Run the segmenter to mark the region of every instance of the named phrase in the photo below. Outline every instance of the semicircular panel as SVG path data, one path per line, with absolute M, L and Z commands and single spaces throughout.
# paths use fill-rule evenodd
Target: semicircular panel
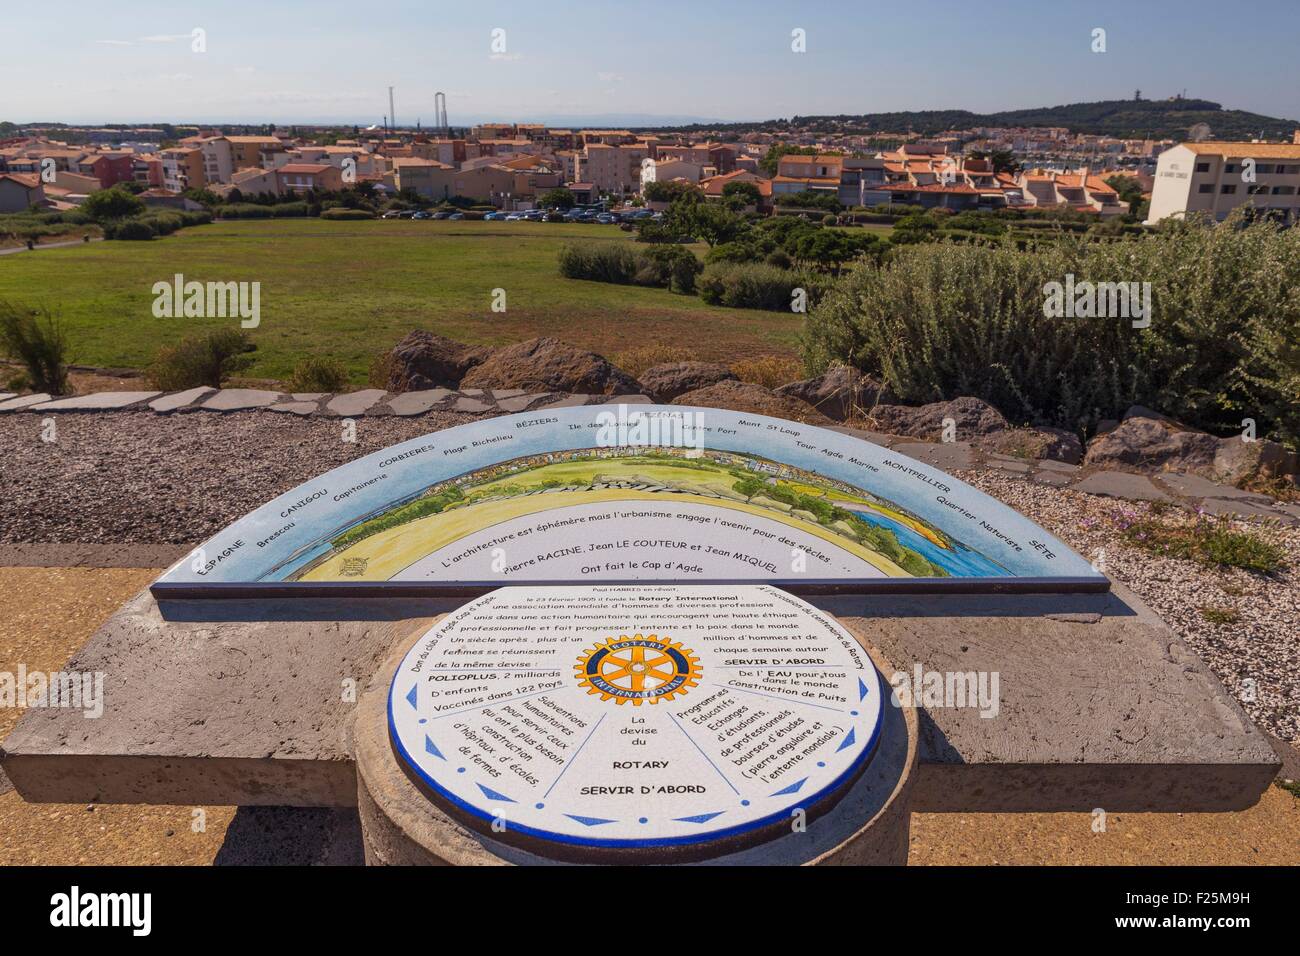
M 158 579 L 155 593 L 279 591 L 434 589 L 457 584 L 641 581 L 825 582 L 884 588 L 1104 589 L 1108 582 L 1088 562 L 1027 518 L 946 473 L 858 438 L 818 427 L 727 410 L 678 406 L 604 405 L 557 409 L 500 417 L 430 433 L 340 466 L 276 498 L 223 530 Z

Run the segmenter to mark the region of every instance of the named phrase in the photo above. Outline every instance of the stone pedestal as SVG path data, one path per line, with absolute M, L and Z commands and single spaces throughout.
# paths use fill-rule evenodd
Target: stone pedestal
M 367 862 L 372 865 L 558 865 L 562 862 L 541 853 L 503 843 L 464 825 L 431 799 L 399 762 L 390 741 L 387 708 L 390 684 L 402 660 L 421 635 L 414 635 L 398 644 L 360 700 L 352 736 L 358 783 L 358 804 Z M 729 852 L 698 862 L 720 865 L 905 864 L 908 856 L 911 788 L 918 752 L 918 724 L 915 709 L 886 705 L 878 748 L 865 770 L 830 809 L 809 822 L 803 832 L 791 832 L 762 844 Z M 675 862 L 661 851 L 650 847 L 641 862 L 648 865 Z M 888 674 L 889 664 L 868 646 L 874 664 Z

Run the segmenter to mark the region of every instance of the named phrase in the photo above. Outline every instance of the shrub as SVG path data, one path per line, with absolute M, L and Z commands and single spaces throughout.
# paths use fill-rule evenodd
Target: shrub
M 639 263 L 634 250 L 622 242 L 603 242 L 593 241 L 568 244 L 561 249 L 559 256 L 560 274 L 566 278 L 583 279 L 621 284 L 631 284 L 635 279 Z
M 638 377 L 645 371 L 654 366 L 674 362 L 692 361 L 695 356 L 687 349 L 662 345 L 652 345 L 639 347 L 619 354 L 614 357 L 614 364 L 634 377 Z
M 79 206 L 83 214 L 97 221 L 102 222 L 126 218 L 139 215 L 146 210 L 145 202 L 120 185 L 91 193 Z
M 394 367 L 394 362 L 391 350 L 385 350 L 375 354 L 368 369 L 367 380 L 370 387 L 388 390 L 393 388 L 392 382 Z
M 256 348 L 245 331 L 237 329 L 222 329 L 202 335 L 183 339 L 178 345 L 161 347 L 148 371 L 148 376 L 156 388 L 167 391 L 179 390 L 201 386 L 220 388 L 231 375 L 248 367 L 252 361 L 247 354 Z
M 278 203 L 270 208 L 273 218 L 304 217 L 311 215 L 311 207 L 306 201 Z
M 68 393 L 67 368 L 67 340 L 57 319 L 44 307 L 34 310 L 6 302 L 0 302 L 0 345 L 10 358 L 21 363 L 24 369 L 25 384 L 34 391 L 57 395 Z
M 695 290 L 696 278 L 704 267 L 689 249 L 679 245 L 656 245 L 636 251 L 637 269 L 633 280 L 636 284 L 658 287 L 666 287 L 678 294 L 692 294 Z
M 731 371 L 743 382 L 759 384 L 768 388 L 775 388 L 802 378 L 803 367 L 802 363 L 792 358 L 769 355 L 735 362 L 731 366 Z
M 1300 232 L 1234 215 L 1222 224 L 1172 222 L 1142 237 L 1101 242 L 1067 234 L 1020 253 L 1011 245 L 937 243 L 895 249 L 885 263 L 860 263 L 806 319 L 804 338 L 805 360 L 814 372 L 838 360 L 882 379 L 902 401 L 919 404 L 968 395 L 988 401 L 1013 420 L 1089 431 L 1099 419 L 1118 418 L 1132 403 L 1149 406 L 1196 427 L 1223 434 L 1241 431 L 1243 417 L 1255 419 L 1260 433 L 1295 446 L 1300 435 L 1300 303 Z M 1069 274 L 1079 281 L 1150 282 L 1151 327 L 1134 330 L 1131 318 L 1050 318 L 1043 315 L 1047 283 L 1063 283 Z
M 1285 551 L 1274 541 L 1253 532 L 1233 530 L 1227 516 L 1210 517 L 1199 513 L 1194 521 L 1170 524 L 1149 518 L 1129 519 L 1123 515 L 1116 522 L 1127 540 L 1153 554 L 1188 559 L 1209 567 L 1232 567 L 1263 574 L 1277 573 L 1287 567 Z
M 796 193 L 779 195 L 775 197 L 775 204 L 779 206 L 807 209 L 818 209 L 830 212 L 837 212 L 842 208 L 835 194 L 823 191 L 805 190 Z
M 709 250 L 705 258 L 708 263 L 722 262 L 733 263 L 743 263 L 759 261 L 762 257 L 758 246 L 751 242 L 743 240 L 737 240 L 716 245 Z
M 340 361 L 329 357 L 311 356 L 298 362 L 287 385 L 288 391 L 293 393 L 308 392 L 338 392 L 344 390 L 348 383 L 348 373 Z
M 149 226 L 157 236 L 169 235 L 184 227 L 185 223 L 179 214 L 172 212 L 155 212 L 132 221 L 144 223 Z
M 345 221 L 366 220 L 375 218 L 373 213 L 367 210 L 336 207 L 337 208 L 324 209 L 319 216 L 322 220 Z
M 222 219 L 253 219 L 272 218 L 274 214 L 274 207 L 250 203 L 228 203 L 216 207 L 215 212 Z
M 632 284 L 669 288 L 675 292 L 686 294 L 694 293 L 696 277 L 703 267 L 689 249 L 675 245 L 662 245 L 635 248 L 622 242 L 593 241 L 568 244 L 562 248 L 559 257 L 560 272 L 564 277 L 624 284 Z
M 142 219 L 131 219 L 116 223 L 109 223 L 104 226 L 104 232 L 105 238 L 110 240 L 141 241 L 151 240 L 157 235 L 157 231 L 152 224 Z
M 741 308 L 753 308 L 777 311 L 789 311 L 794 301 L 794 291 L 802 288 L 806 293 L 809 306 L 819 300 L 826 288 L 827 280 L 810 272 L 782 269 L 763 264 L 743 264 L 715 263 L 707 266 L 697 281 L 700 297 L 709 304 Z

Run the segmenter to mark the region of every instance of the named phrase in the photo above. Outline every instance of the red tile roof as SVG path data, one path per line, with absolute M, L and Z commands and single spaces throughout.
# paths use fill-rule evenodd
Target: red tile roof
M 41 188 L 41 183 L 38 177 L 34 175 L 11 173 L 0 173 L 0 179 L 10 179 L 30 189 Z

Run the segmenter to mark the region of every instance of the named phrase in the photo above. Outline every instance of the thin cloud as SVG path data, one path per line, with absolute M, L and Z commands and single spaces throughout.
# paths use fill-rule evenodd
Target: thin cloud
M 116 46 L 132 46 L 138 43 L 170 43 L 178 41 L 190 40 L 194 38 L 194 32 L 179 34 L 163 34 L 140 37 L 135 40 L 102 39 L 93 41 L 97 44 Z

